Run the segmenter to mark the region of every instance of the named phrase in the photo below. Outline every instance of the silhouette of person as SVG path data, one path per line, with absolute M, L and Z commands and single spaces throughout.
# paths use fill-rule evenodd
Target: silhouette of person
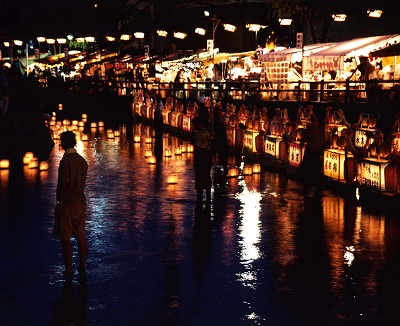
M 76 142 L 75 134 L 71 131 L 65 131 L 60 135 L 61 146 L 65 151 L 59 165 L 58 174 L 58 179 L 56 191 L 56 199 L 54 231 L 53 235 L 60 240 L 62 253 L 65 266 L 64 274 L 66 278 L 72 278 L 73 274 L 72 264 L 73 252 L 71 237 L 75 236 L 78 245 L 79 259 L 78 271 L 83 274 L 86 270 L 87 251 L 88 251 L 85 231 L 86 209 L 86 199 L 84 191 L 88 167 L 87 162 L 82 156 L 78 154 L 75 148 Z

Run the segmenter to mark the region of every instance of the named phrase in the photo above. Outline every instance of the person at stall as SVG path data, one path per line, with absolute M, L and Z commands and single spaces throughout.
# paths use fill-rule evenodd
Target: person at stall
M 377 102 L 377 92 L 378 86 L 376 77 L 375 68 L 369 61 L 369 58 L 366 56 L 359 56 L 360 63 L 348 78 L 349 81 L 358 70 L 360 74 L 359 80 L 366 82 L 366 93 L 368 102 Z
M 175 94 L 176 98 L 181 98 L 183 97 L 184 83 L 185 82 L 184 71 L 185 70 L 181 69 L 177 72 L 175 79 L 174 80 L 174 84 Z

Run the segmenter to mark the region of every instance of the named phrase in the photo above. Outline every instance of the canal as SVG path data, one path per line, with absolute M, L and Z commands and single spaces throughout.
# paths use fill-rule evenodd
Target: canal
M 399 325 L 400 315 L 396 299 L 400 291 L 400 223 L 398 213 L 380 201 L 360 203 L 352 196 L 325 188 L 304 187 L 299 181 L 283 173 L 264 170 L 259 173 L 229 177 L 221 176 L 220 166 L 214 165 L 211 209 L 195 210 L 196 194 L 194 187 L 193 154 L 188 151 L 188 140 L 164 133 L 161 149 L 155 157 L 155 163 L 149 163 L 156 151 L 152 128 L 138 123 L 133 125 L 120 125 L 111 135 L 106 127 L 97 126 L 78 131 L 77 149 L 89 163 L 86 191 L 87 199 L 87 232 L 89 251 L 87 278 L 81 279 L 76 272 L 73 282 L 65 282 L 62 276 L 63 266 L 58 242 L 51 237 L 58 164 L 63 154 L 57 143 L 48 156 L 48 169 L 31 168 L 20 159 L 11 160 L 10 168 L 0 170 L 0 232 L 2 236 L 0 284 L 0 325 Z M 230 164 L 244 165 L 240 157 L 229 157 Z M 172 149 L 170 158 L 163 155 L 166 148 Z

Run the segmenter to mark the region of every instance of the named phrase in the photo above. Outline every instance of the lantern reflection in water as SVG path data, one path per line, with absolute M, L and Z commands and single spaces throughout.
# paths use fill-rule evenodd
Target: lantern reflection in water
M 228 167 L 228 172 L 227 177 L 228 177 L 232 178 L 240 176 L 239 175 L 239 168 L 235 166 L 230 166 L 232 167 Z

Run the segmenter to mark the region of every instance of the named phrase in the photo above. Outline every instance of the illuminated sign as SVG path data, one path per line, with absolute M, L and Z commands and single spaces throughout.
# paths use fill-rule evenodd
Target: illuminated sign
M 371 158 L 364 158 L 361 162 L 361 184 L 371 189 L 376 190 L 383 192 L 386 191 L 384 169 L 388 164 L 388 160 L 383 160 Z

